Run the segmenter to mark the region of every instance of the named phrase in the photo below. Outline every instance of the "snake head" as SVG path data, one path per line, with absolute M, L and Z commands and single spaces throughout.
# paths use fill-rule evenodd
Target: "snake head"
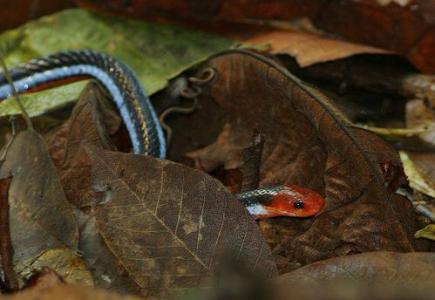
M 323 207 L 325 203 L 324 198 L 314 191 L 296 186 L 290 185 L 286 185 L 283 189 L 278 192 L 265 207 L 268 212 L 268 217 L 277 216 L 300 217 L 310 217 L 316 215 Z

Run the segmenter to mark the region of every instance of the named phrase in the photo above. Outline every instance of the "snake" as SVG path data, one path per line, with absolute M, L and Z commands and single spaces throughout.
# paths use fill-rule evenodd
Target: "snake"
M 135 154 L 148 155 L 165 160 L 167 153 L 167 146 L 164 132 L 156 112 L 148 96 L 135 73 L 124 63 L 107 54 L 85 49 L 59 52 L 31 60 L 10 70 L 11 77 L 17 93 L 29 92 L 36 89 L 40 90 L 66 80 L 72 81 L 90 78 L 100 83 L 111 96 L 126 128 Z M 263 187 L 235 194 L 235 196 L 255 219 L 261 219 L 279 216 L 298 217 L 310 217 L 316 215 L 322 208 L 325 200 L 317 193 L 312 190 L 292 185 L 281 185 L 279 186 Z M 4 74 L 0 74 L 0 99 L 5 99 L 13 95 L 12 88 Z

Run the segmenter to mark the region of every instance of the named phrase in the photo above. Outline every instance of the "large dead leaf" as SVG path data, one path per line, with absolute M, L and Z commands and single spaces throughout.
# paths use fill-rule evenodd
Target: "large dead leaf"
M 205 286 L 219 261 L 221 252 L 232 251 L 251 268 L 272 275 L 277 271 L 270 255 L 270 251 L 255 223 L 241 204 L 231 196 L 220 183 L 203 173 L 178 164 L 140 155 L 116 153 L 102 150 L 111 146 L 107 141 L 107 122 L 102 121 L 107 112 L 101 104 L 108 100 L 97 85 L 90 85 L 83 93 L 69 121 L 55 136 L 66 137 L 61 145 L 52 139 L 52 153 L 56 158 L 65 189 L 74 191 L 73 202 L 85 210 L 78 215 L 81 229 L 80 240 L 80 249 L 92 273 L 96 286 L 143 295 L 162 295 Z M 82 200 L 79 195 L 87 195 L 86 206 Z M 87 184 L 79 186 L 76 182 L 78 178 Z
M 0 168 L 0 178 L 13 178 L 9 190 L 9 221 L 10 233 L 13 250 L 13 264 L 16 273 L 20 275 L 24 268 L 31 268 L 33 261 L 50 249 L 61 248 L 77 249 L 78 243 L 78 229 L 72 208 L 66 200 L 55 169 L 48 154 L 44 141 L 38 134 L 32 131 L 24 131 L 17 134 L 7 151 L 5 159 Z
M 232 131 L 225 130 L 226 140 L 243 144 L 243 137 L 250 137 L 255 131 L 265 136 L 259 182 L 263 186 L 287 183 L 313 189 L 326 197 L 327 203 L 323 213 L 311 221 L 300 221 L 313 225 L 306 231 L 290 238 L 288 228 L 297 225 L 295 220 L 276 220 L 272 229 L 285 231 L 275 242 L 280 247 L 275 250 L 285 256 L 290 263 L 306 263 L 333 256 L 377 250 L 413 251 L 414 247 L 412 242 L 413 218 L 411 207 L 404 198 L 392 197 L 385 185 L 395 182 L 400 173 L 400 161 L 394 149 L 373 134 L 352 126 L 325 96 L 308 86 L 268 59 L 248 52 L 234 52 L 218 56 L 199 68 L 198 73 L 204 68 L 211 67 L 217 71 L 217 77 L 200 98 L 201 108 L 192 116 L 175 120 L 170 124 L 174 129 L 181 128 L 183 132 L 188 132 L 194 137 L 186 141 L 182 132 L 175 132 L 170 157 L 177 157 L 177 152 L 190 152 L 199 146 L 213 143 L 213 136 L 204 137 L 206 132 L 217 132 L 226 122 Z M 218 149 L 228 149 L 237 151 L 237 147 L 213 145 L 193 153 L 201 161 L 206 161 L 209 166 L 214 158 L 208 155 Z M 206 122 L 210 117 L 210 106 L 219 117 L 217 124 L 207 123 L 208 127 L 200 126 L 199 121 Z M 215 157 L 224 158 L 216 163 L 225 165 L 227 159 L 237 157 L 233 154 L 221 155 Z
M 95 209 L 95 214 L 97 229 L 109 249 L 145 295 L 163 295 L 210 284 L 206 281 L 218 265 L 221 256 L 228 252 L 238 257 L 253 269 L 271 275 L 275 273 L 275 264 L 272 259 L 267 245 L 253 220 L 241 204 L 217 181 L 199 171 L 174 163 L 140 155 L 116 153 L 93 147 L 88 151 L 92 162 L 94 183 L 103 192 L 99 204 Z

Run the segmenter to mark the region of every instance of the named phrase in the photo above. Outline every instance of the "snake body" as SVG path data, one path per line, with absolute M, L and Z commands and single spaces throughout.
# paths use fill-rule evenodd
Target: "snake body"
M 116 105 L 130 137 L 134 153 L 154 156 L 160 158 L 166 158 L 166 143 L 162 127 L 155 111 L 148 97 L 136 76 L 128 66 L 108 55 L 90 50 L 75 50 L 56 53 L 45 57 L 34 59 L 25 64 L 11 70 L 11 74 L 16 90 L 20 93 L 61 80 L 83 76 L 90 77 L 98 81 L 111 95 Z M 258 218 L 280 215 L 297 216 L 307 216 L 314 215 L 317 211 L 310 212 L 309 214 L 299 215 L 286 212 L 295 209 L 301 211 L 305 207 L 296 207 L 295 201 L 312 200 L 308 198 L 304 199 L 302 194 L 295 195 L 288 187 L 278 186 L 280 187 L 261 188 L 235 195 L 245 206 L 251 214 Z M 4 75 L 0 73 L 0 100 L 12 96 L 12 90 Z M 279 195 L 288 195 L 290 199 L 282 200 L 287 204 L 278 203 L 279 208 L 271 213 L 266 205 L 271 203 Z M 315 197 L 315 202 L 321 201 Z M 319 209 L 324 205 L 322 201 Z
M 17 92 L 24 92 L 28 90 L 51 82 L 74 77 L 86 76 L 96 79 L 111 95 L 117 107 L 130 136 L 134 153 L 150 155 L 161 158 L 166 157 L 166 143 L 162 128 L 147 95 L 134 74 L 128 66 L 108 55 L 88 50 L 62 52 L 32 60 L 25 64 L 11 70 L 11 76 L 14 82 Z M 4 75 L 0 75 L 0 100 L 12 95 L 11 88 Z

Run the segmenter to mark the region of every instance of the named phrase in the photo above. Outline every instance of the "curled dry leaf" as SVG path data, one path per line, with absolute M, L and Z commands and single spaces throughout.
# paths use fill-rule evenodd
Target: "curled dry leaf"
M 410 204 L 403 198 L 393 197 L 385 186 L 389 184 L 393 190 L 397 185 L 401 168 L 400 161 L 395 150 L 374 134 L 352 126 L 326 97 L 304 83 L 270 60 L 250 52 L 231 52 L 215 57 L 198 69 L 212 67 L 218 72 L 215 80 L 199 99 L 203 108 L 199 110 L 191 117 L 171 123 L 172 128 L 181 128 L 187 132 L 199 131 L 191 125 L 197 126 L 195 119 L 204 119 L 204 111 L 208 111 L 207 106 L 219 105 L 220 115 L 225 115 L 218 123 L 203 130 L 217 131 L 215 127 L 230 123 L 231 133 L 225 132 L 228 141 L 240 141 L 240 136 L 251 136 L 254 130 L 265 137 L 260 175 L 260 186 L 288 183 L 312 189 L 325 196 L 327 201 L 324 211 L 312 221 L 312 226 L 305 232 L 293 237 L 282 237 L 276 242 L 280 249 L 279 253 L 287 257 L 289 263 L 306 263 L 334 256 L 368 251 L 385 250 L 412 251 L 413 216 Z M 175 132 L 171 156 L 174 150 L 191 152 L 196 146 L 185 142 Z M 196 159 L 202 161 L 210 160 L 207 149 L 216 150 L 216 145 L 212 145 L 196 152 Z M 283 223 L 282 229 L 296 224 L 294 220 L 277 220 L 273 229 L 279 228 L 278 223 Z M 194 144 L 206 144 L 207 140 L 198 138 Z M 218 157 L 235 157 L 221 153 Z M 226 146 L 219 149 L 234 149 L 234 147 Z M 225 165 L 225 160 L 217 162 Z
M 99 204 L 95 209 L 96 227 L 107 247 L 125 269 L 131 279 L 139 288 L 142 294 L 148 296 L 167 295 L 199 287 L 206 287 L 210 284 L 207 280 L 219 263 L 222 254 L 231 253 L 257 272 L 264 272 L 270 276 L 276 273 L 275 264 L 270 255 L 270 251 L 256 224 L 241 204 L 217 181 L 199 171 L 174 163 L 145 156 L 112 152 L 106 151 L 100 148 L 90 147 L 88 151 L 92 164 L 94 183 L 102 193 Z M 93 266 L 96 270 L 106 266 Z
M 72 208 L 66 200 L 64 193 L 53 164 L 49 156 L 43 139 L 36 133 L 32 131 L 23 131 L 16 135 L 9 147 L 6 147 L 6 157 L 0 168 L 0 178 L 13 178 L 9 190 L 9 219 L 10 233 L 13 251 L 13 262 L 15 273 L 20 275 L 24 268 L 31 269 L 34 261 L 52 249 L 62 249 L 66 248 L 76 251 L 78 244 L 78 227 L 74 217 Z M 74 266 L 67 271 L 74 272 Z M 23 278 L 19 276 L 19 280 L 22 285 Z

